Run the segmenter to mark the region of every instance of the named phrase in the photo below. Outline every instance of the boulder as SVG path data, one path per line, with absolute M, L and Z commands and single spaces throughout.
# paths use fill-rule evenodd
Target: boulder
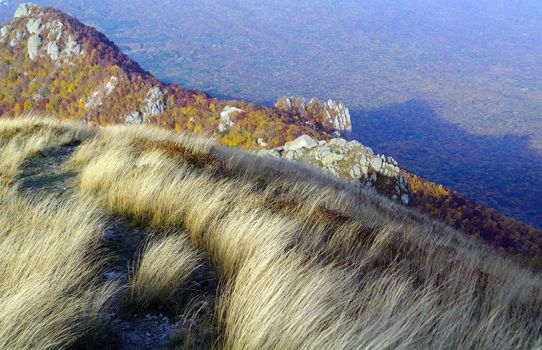
M 288 142 L 286 142 L 284 146 L 284 150 L 288 151 L 299 150 L 297 149 L 307 148 L 309 149 L 318 146 L 318 142 L 309 136 L 307 135 L 303 135 L 301 136 L 300 136 L 296 139 L 292 141 Z

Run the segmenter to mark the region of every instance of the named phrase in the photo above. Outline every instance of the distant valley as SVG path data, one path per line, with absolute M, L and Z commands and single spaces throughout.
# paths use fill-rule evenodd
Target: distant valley
M 404 166 L 429 179 L 445 184 L 510 215 L 537 226 L 542 227 L 541 141 L 542 135 L 542 89 L 540 85 L 541 30 L 537 23 L 536 2 L 526 0 L 514 7 L 502 1 L 472 3 L 468 1 L 434 2 L 422 1 L 412 6 L 405 2 L 369 1 L 363 7 L 353 1 L 324 1 L 313 7 L 309 1 L 292 3 L 280 1 L 248 7 L 243 1 L 232 1 L 228 5 L 215 1 L 201 1 L 196 5 L 186 1 L 104 1 L 74 2 L 63 0 L 38 1 L 65 10 L 104 32 L 130 56 L 162 80 L 180 83 L 185 87 L 201 89 L 215 96 L 246 99 L 254 102 L 270 104 L 279 96 L 289 94 L 342 100 L 351 108 L 354 127 L 353 137 L 381 152 L 392 155 Z M 7 21 L 20 1 L 10 1 L 0 20 Z M 482 12 L 493 2 L 490 13 Z M 327 18 L 317 25 L 316 18 Z

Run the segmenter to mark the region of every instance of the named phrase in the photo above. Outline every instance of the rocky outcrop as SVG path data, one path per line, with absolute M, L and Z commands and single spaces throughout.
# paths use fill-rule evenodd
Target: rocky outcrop
M 8 27 L 6 26 L 0 28 L 0 43 L 4 42 L 7 37 L 8 33 Z
M 304 98 L 300 97 L 291 97 L 287 96 L 279 98 L 275 104 L 275 107 L 280 110 L 288 112 L 292 114 L 299 114 L 309 121 L 315 119 L 317 120 L 328 128 L 333 130 L 338 134 L 351 131 L 352 127 L 350 113 L 348 108 L 343 103 L 329 100 L 327 102 L 314 98 L 308 101 Z
M 243 112 L 243 110 L 235 107 L 227 106 L 226 106 L 220 114 L 220 123 L 218 127 L 218 131 L 221 132 L 225 132 L 231 127 L 235 125 L 235 123 L 232 118 L 233 115 L 238 113 Z
M 77 55 L 81 53 L 81 47 L 80 45 L 71 34 L 70 34 L 65 44 L 64 54 L 69 57 Z
M 325 104 L 326 114 L 326 118 L 329 123 L 332 123 L 335 130 L 340 132 L 352 130 L 351 119 L 350 115 L 349 110 L 344 104 L 340 102 L 336 102 L 332 100 L 328 100 Z
M 84 105 L 86 109 L 92 110 L 102 105 L 104 99 L 108 96 L 113 93 L 118 83 L 118 78 L 112 75 L 108 80 L 108 81 L 98 86 L 88 98 Z
M 143 117 L 139 111 L 135 111 L 125 116 L 124 120 L 126 124 L 131 125 L 143 124 L 145 122 L 144 121 Z
M 149 116 L 156 116 L 164 112 L 165 108 L 164 97 L 164 93 L 160 87 L 155 86 L 150 89 L 147 93 L 145 98 L 142 103 L 140 109 L 130 113 L 124 117 L 124 122 L 129 125 L 136 124 L 142 124 L 147 122 Z M 117 81 L 115 80 L 113 85 L 113 82 L 109 81 L 104 88 L 105 92 L 109 91 L 113 91 L 116 85 Z
M 33 10 L 39 10 L 39 6 L 36 5 L 31 3 L 24 3 L 20 5 L 19 5 L 14 14 L 14 19 L 25 17 L 31 14 Z
M 159 87 L 152 87 L 148 92 L 144 101 L 141 109 L 144 119 L 146 120 L 148 116 L 155 116 L 160 114 L 164 112 L 165 108 L 163 92 Z
M 27 47 L 28 55 L 31 60 L 35 60 L 38 56 L 39 52 L 39 48 L 41 44 L 42 40 L 41 36 L 36 34 L 30 36 L 27 42 Z
M 27 31 L 31 34 L 41 34 L 42 29 L 41 25 L 41 21 L 42 21 L 41 17 L 36 17 L 38 18 L 32 18 L 28 21 L 26 25 Z
M 306 135 L 302 135 L 296 139 L 286 143 L 283 147 L 257 152 L 261 155 L 304 162 L 319 167 L 344 180 L 358 182 L 364 190 L 384 195 L 408 205 L 412 201 L 408 183 L 402 175 L 397 163 L 393 158 L 376 154 L 369 148 L 356 141 L 347 141 L 341 138 L 336 138 L 329 141 L 318 141 Z
M 73 57 L 82 54 L 83 50 L 76 37 L 71 34 L 64 34 L 64 24 L 57 19 L 45 19 L 49 17 L 44 16 L 44 9 L 40 6 L 28 3 L 24 3 L 19 6 L 16 11 L 14 17 L 15 23 L 19 23 L 23 26 L 18 26 L 19 30 L 14 30 L 12 24 L 8 24 L 0 29 L 0 43 L 6 42 L 9 38 L 9 43 L 11 47 L 15 47 L 21 43 L 24 39 L 27 39 L 27 52 L 30 59 L 35 60 L 46 56 L 58 65 L 62 63 L 71 64 Z
M 51 59 L 53 61 L 57 61 L 59 57 L 60 53 L 60 50 L 57 45 L 56 41 L 52 41 L 47 44 L 46 49 L 47 54 Z

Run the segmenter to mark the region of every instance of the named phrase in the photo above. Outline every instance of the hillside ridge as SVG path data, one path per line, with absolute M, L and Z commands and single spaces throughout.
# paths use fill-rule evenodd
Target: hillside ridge
M 0 115 L 14 116 L 33 111 L 99 125 L 120 124 L 153 124 L 181 131 L 200 132 L 214 137 L 221 143 L 250 150 L 283 149 L 286 143 L 305 136 L 319 141 L 343 144 L 337 135 L 351 128 L 350 114 L 347 107 L 340 103 L 291 97 L 279 98 L 274 107 L 267 107 L 241 101 L 228 101 L 211 97 L 201 91 L 185 89 L 175 84 L 163 84 L 120 51 L 118 47 L 97 30 L 58 10 L 27 3 L 18 7 L 13 20 L 0 28 Z M 322 153 L 315 158 L 308 159 L 302 155 L 291 157 L 325 169 L 346 180 L 361 181 L 361 187 L 375 188 L 379 193 L 414 205 L 420 210 L 512 254 L 540 259 L 542 255 L 542 232 L 491 210 L 455 192 L 451 197 L 449 191 L 405 171 L 389 173 L 377 166 L 375 178 L 364 173 L 362 166 L 339 164 L 337 157 L 345 157 L 349 150 L 329 153 L 324 147 L 327 165 L 322 162 Z M 407 179 L 415 179 L 415 190 L 410 189 Z M 381 162 L 399 168 L 384 156 Z

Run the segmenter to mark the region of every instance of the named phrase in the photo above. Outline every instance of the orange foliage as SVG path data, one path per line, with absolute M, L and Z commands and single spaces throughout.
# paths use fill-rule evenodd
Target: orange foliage
M 480 203 L 466 198 L 459 193 L 443 186 L 433 183 L 415 175 L 404 171 L 403 174 L 409 181 L 413 196 L 414 205 L 420 210 L 462 231 L 480 238 L 491 245 L 514 255 L 529 258 L 535 262 L 542 263 L 542 232 L 531 226 L 524 224 L 504 215 L 497 211 L 486 207 Z

